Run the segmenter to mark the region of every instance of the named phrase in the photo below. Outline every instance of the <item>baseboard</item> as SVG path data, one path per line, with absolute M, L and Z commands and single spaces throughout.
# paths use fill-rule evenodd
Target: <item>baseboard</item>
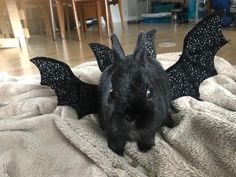
M 128 18 L 127 23 L 130 24 L 138 24 L 142 22 L 143 20 L 140 18 L 136 16 L 131 16 L 129 17 Z
M 138 24 L 142 22 L 144 20 L 138 19 L 136 20 L 130 20 L 126 22 L 129 24 Z
M 19 40 L 15 38 L 0 38 L 0 48 L 18 48 L 19 46 Z

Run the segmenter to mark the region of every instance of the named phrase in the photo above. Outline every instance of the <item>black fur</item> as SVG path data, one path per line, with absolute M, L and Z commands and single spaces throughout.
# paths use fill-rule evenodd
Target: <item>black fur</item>
M 100 98 L 98 95 L 97 86 L 85 83 L 75 76 L 68 65 L 62 62 L 49 58 L 41 57 L 37 57 L 31 60 L 38 68 L 41 74 L 41 84 L 49 86 L 56 92 L 58 99 L 58 105 L 69 105 L 77 111 L 79 118 L 91 113 L 97 113 L 100 106 L 100 113 L 99 120 L 101 127 L 106 128 L 108 144 L 111 149 L 119 154 L 123 154 L 125 145 L 128 140 L 132 140 L 137 141 L 140 151 L 148 151 L 154 144 L 154 135 L 162 123 L 169 127 L 173 127 L 173 123 L 167 113 L 171 100 L 184 96 L 191 96 L 199 100 L 199 87 L 201 82 L 206 79 L 217 74 L 214 64 L 214 56 L 219 49 L 228 42 L 225 38 L 220 27 L 224 11 L 220 10 L 206 17 L 189 32 L 185 38 L 183 51 L 179 60 L 164 72 L 160 64 L 156 61 L 155 40 L 155 30 L 150 31 L 139 35 L 137 44 L 133 55 L 126 56 L 120 44 L 116 35 L 112 35 L 112 49 L 103 45 L 94 43 L 90 45 L 96 57 L 100 69 L 103 73 L 100 82 L 99 88 Z M 170 88 L 171 86 L 172 95 L 170 95 Z M 176 111 L 174 108 L 172 105 L 172 111 Z
M 103 72 L 99 84 L 99 93 L 101 98 L 99 121 L 101 127 L 106 130 L 106 134 L 109 148 L 118 154 L 122 155 L 127 141 L 136 141 L 140 151 L 146 152 L 155 144 L 154 139 L 156 132 L 168 117 L 168 111 L 170 104 L 171 93 L 167 75 L 160 63 L 150 55 L 148 55 L 148 49 L 145 45 L 147 41 L 147 36 L 149 37 L 150 32 L 146 33 L 140 33 L 137 43 L 137 45 L 133 55 L 125 56 L 117 37 L 113 35 L 112 39 L 113 49 L 116 54 L 115 62 L 107 67 Z M 154 42 L 155 34 L 151 40 L 151 42 Z M 151 98 L 147 98 L 147 94 L 149 94 Z M 147 88 L 150 91 L 147 93 Z M 151 31 L 152 34 L 155 31 Z

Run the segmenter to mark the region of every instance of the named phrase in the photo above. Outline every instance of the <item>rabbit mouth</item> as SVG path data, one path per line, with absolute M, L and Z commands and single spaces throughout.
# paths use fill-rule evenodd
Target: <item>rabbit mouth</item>
M 130 116 L 125 116 L 125 119 L 129 122 L 133 124 L 134 120 L 135 119 Z
M 135 129 L 135 127 L 133 126 L 129 134 L 130 141 L 136 141 L 140 139 L 140 134 L 139 130 Z
M 130 131 L 129 136 L 131 141 L 135 141 L 139 139 L 139 135 L 138 131 L 136 127 L 136 121 L 133 119 L 131 117 L 129 123 L 130 121 Z

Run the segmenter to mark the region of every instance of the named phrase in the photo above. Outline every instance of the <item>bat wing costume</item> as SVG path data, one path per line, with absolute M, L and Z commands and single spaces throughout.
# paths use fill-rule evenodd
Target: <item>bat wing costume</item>
M 182 54 L 177 62 L 169 68 L 166 71 L 169 76 L 169 80 L 172 90 L 172 100 L 182 96 L 191 96 L 199 100 L 199 86 L 202 81 L 217 74 L 214 64 L 214 57 L 219 49 L 228 42 L 224 37 L 221 28 L 221 22 L 224 11 L 216 11 L 216 12 L 206 17 L 190 30 L 184 40 L 184 44 Z M 43 57 L 37 57 L 30 60 L 35 64 L 39 70 L 41 75 L 41 84 L 48 86 L 54 90 L 58 98 L 58 105 L 66 105 L 70 106 L 76 110 L 79 118 L 81 118 L 87 114 L 98 112 L 99 102 L 98 86 L 82 82 L 81 80 L 74 75 L 68 65 L 54 59 Z M 118 53 L 116 53 L 114 49 L 111 49 L 103 45 L 90 44 L 98 62 L 99 67 L 102 72 L 105 69 L 107 65 L 111 65 L 116 59 L 116 55 L 123 55 Z M 146 32 L 146 40 L 145 47 L 147 47 L 148 55 L 156 58 L 155 39 L 154 31 Z
M 37 57 L 30 60 L 39 68 L 41 76 L 41 84 L 48 86 L 54 90 L 57 96 L 58 100 L 58 105 L 66 105 L 70 106 L 76 110 L 78 117 L 82 117 L 87 114 L 94 113 L 98 113 L 98 102 L 99 104 L 98 88 L 97 86 L 82 82 L 81 80 L 74 75 L 68 65 L 64 63 L 50 58 L 42 57 Z

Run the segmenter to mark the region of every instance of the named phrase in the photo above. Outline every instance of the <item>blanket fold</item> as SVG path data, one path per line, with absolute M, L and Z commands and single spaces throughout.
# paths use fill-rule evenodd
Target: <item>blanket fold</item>
M 173 109 L 171 115 L 175 126 L 171 129 L 163 126 L 156 135 L 155 144 L 151 151 L 144 153 L 139 152 L 135 143 L 130 142 L 126 145 L 124 158 L 119 156 L 111 151 L 107 146 L 106 139 L 96 120 L 96 115 L 88 115 L 79 120 L 74 110 L 67 106 L 57 106 L 57 100 L 54 92 L 50 89 L 40 85 L 39 76 L 13 77 L 4 74 L 0 75 L 0 173 L 0 177 L 46 177 L 63 177 L 67 176 L 72 177 L 78 176 L 89 177 L 105 176 L 124 177 L 142 177 L 147 176 L 152 177 L 156 176 L 167 177 L 235 177 L 236 173 L 236 82 L 236 69 L 222 58 L 216 57 L 215 62 L 216 68 L 219 74 L 204 81 L 200 87 L 200 98 L 204 101 L 199 101 L 187 96 L 179 98 L 173 101 Z M 88 62 L 73 69 L 74 73 L 84 81 L 94 84 L 98 83 L 100 72 L 95 62 Z M 170 53 L 157 55 L 165 69 L 174 64 L 181 53 Z

